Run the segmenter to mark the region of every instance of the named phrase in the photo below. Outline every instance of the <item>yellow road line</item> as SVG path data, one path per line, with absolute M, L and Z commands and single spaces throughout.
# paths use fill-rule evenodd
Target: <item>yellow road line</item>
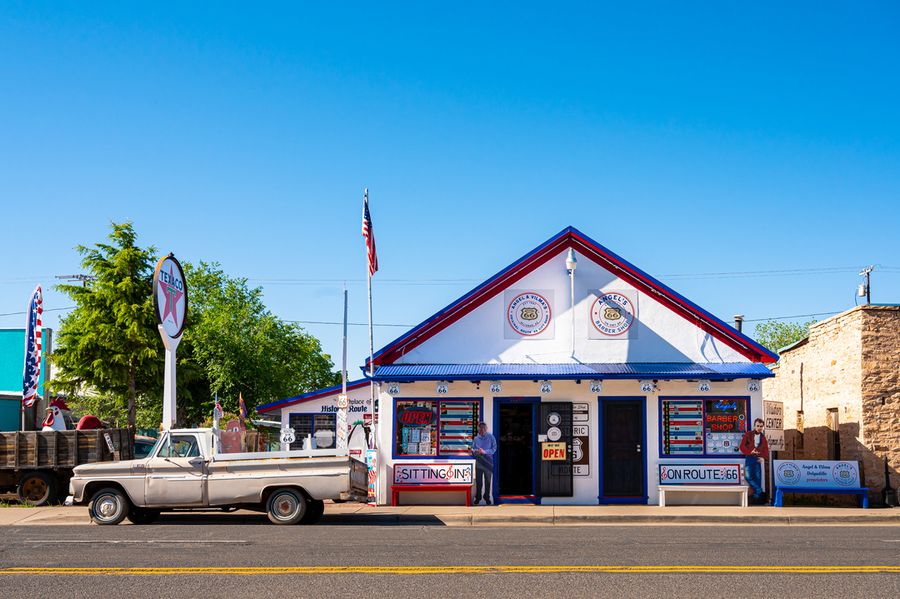
M 850 565 L 838 566 L 817 565 L 794 566 L 672 565 L 642 566 L 616 565 L 498 566 L 311 566 L 235 567 L 104 567 L 72 567 L 44 568 L 40 567 L 0 568 L 0 575 L 29 575 L 33 576 L 62 575 L 94 576 L 201 575 L 246 575 L 254 576 L 348 574 L 433 575 L 451 574 L 560 573 L 600 573 L 623 574 L 672 573 L 752 574 L 771 573 L 806 574 L 861 574 L 884 573 L 900 574 L 900 566 L 870 565 L 854 566 Z

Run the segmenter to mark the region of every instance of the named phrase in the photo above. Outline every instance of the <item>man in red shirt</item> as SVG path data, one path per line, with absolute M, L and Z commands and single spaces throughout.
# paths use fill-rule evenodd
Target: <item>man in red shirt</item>
M 763 493 L 761 483 L 762 470 L 761 466 L 769 457 L 769 449 L 767 440 L 764 434 L 765 422 L 758 418 L 754 422 L 754 427 L 743 435 L 739 447 L 740 452 L 745 456 L 745 476 L 753 491 L 750 502 L 761 503 Z

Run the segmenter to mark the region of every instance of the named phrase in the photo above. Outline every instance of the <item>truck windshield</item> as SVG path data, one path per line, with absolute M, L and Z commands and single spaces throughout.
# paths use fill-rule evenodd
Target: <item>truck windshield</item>
M 167 437 L 163 440 L 156 457 L 176 457 L 183 458 L 198 457 L 200 453 L 196 437 L 192 435 L 173 435 Z

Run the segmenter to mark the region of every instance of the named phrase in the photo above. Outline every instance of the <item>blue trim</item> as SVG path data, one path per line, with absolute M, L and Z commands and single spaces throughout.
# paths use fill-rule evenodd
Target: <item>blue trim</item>
M 340 393 L 343 387 L 340 384 L 299 395 L 274 401 L 256 406 L 255 411 L 258 413 L 268 412 L 306 401 L 310 401 L 334 394 Z M 369 384 L 369 379 L 362 379 L 346 383 L 348 391 L 357 389 Z
M 713 363 L 707 364 L 685 363 L 635 363 L 506 364 L 394 364 L 379 366 L 372 379 L 383 382 L 407 382 L 444 380 L 453 381 L 514 380 L 571 380 L 576 379 L 638 380 L 649 379 L 672 380 L 704 380 L 719 381 L 745 378 L 750 379 L 769 378 L 775 376 L 765 365 L 758 363 Z
M 431 401 L 439 403 L 444 402 L 478 402 L 478 420 L 483 420 L 483 397 L 451 397 L 447 398 L 429 397 L 394 397 L 392 407 L 391 444 L 391 451 L 392 459 L 401 461 L 414 460 L 472 460 L 474 456 L 466 456 L 454 455 L 444 456 L 440 455 L 440 409 L 437 405 L 437 420 L 435 427 L 435 433 L 438 437 L 436 440 L 438 453 L 433 456 L 410 456 L 396 453 L 397 441 L 397 401 Z
M 532 416 L 532 495 L 535 499 L 534 504 L 541 504 L 541 498 L 537 493 L 537 461 L 536 457 L 537 445 L 538 405 L 542 402 L 540 397 L 508 396 L 510 397 L 493 397 L 493 428 L 496 433 L 499 426 L 499 409 L 501 404 L 528 404 L 532 406 L 531 412 Z M 492 492 L 494 505 L 500 504 L 499 484 L 500 474 L 500 461 L 498 456 L 494 463 L 494 480 L 492 484 Z M 499 438 L 497 438 L 498 454 L 500 446 Z M 522 503 L 514 501 L 513 503 Z
M 706 452 L 705 407 L 705 400 L 718 399 L 737 399 L 746 401 L 747 409 L 747 417 L 742 434 L 748 430 L 749 423 L 753 421 L 752 403 L 751 396 L 731 396 L 714 394 L 702 396 L 658 396 L 658 451 L 660 459 L 742 459 L 746 457 L 739 453 L 734 455 L 720 454 L 710 454 Z M 663 422 L 662 405 L 664 401 L 701 401 L 701 414 L 703 442 L 703 454 L 674 455 L 663 453 L 662 426 Z
M 648 489 L 648 461 L 646 448 L 647 444 L 647 398 L 643 396 L 599 396 L 598 401 L 597 428 L 598 450 L 597 474 L 598 478 L 598 504 L 647 504 L 649 500 Z M 618 497 L 605 497 L 603 486 L 603 413 L 604 403 L 615 401 L 639 401 L 641 405 L 642 454 L 643 460 L 642 466 L 643 470 L 643 496 L 622 498 Z

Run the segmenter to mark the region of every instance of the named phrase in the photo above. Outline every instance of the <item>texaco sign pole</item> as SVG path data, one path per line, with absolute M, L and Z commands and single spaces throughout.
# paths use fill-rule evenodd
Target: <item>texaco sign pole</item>
M 174 427 L 176 415 L 176 350 L 183 332 L 188 302 L 186 281 L 182 267 L 175 256 L 171 253 L 159 260 L 154 273 L 152 289 L 159 330 L 166 350 L 165 359 L 162 428 L 166 430 Z

